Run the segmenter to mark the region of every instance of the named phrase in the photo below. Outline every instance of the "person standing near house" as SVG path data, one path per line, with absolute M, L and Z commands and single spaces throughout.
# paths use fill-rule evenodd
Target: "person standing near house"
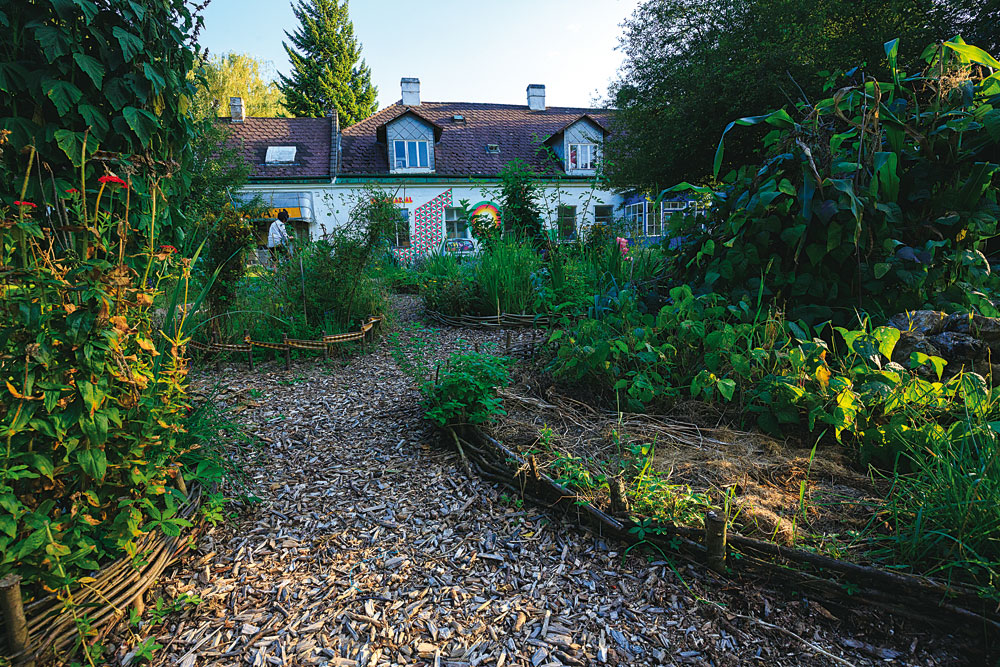
M 289 237 L 285 226 L 289 218 L 287 211 L 281 210 L 278 214 L 276 220 L 270 225 L 268 235 L 267 243 L 272 263 L 275 266 L 279 258 L 287 254 L 288 251 L 287 246 L 289 241 Z

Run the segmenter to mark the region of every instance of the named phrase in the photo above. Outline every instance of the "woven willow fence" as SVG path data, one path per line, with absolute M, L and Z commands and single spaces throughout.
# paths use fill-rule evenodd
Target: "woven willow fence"
M 86 616 L 87 642 L 99 641 L 121 620 L 127 616 L 131 607 L 141 607 L 143 595 L 178 557 L 188 549 L 198 531 L 200 526 L 185 535 L 168 536 L 160 532 L 148 533 L 137 542 L 137 558 L 123 557 L 111 563 L 93 575 L 69 587 L 23 605 L 23 617 L 12 616 L 5 606 L 2 622 L 8 645 L 19 644 L 9 649 L 12 654 L 7 656 L 14 665 L 31 665 L 35 660 L 64 662 L 60 657 L 83 639 L 77 622 Z M 191 521 L 201 505 L 201 488 L 196 486 L 192 488 L 177 515 Z M 10 594 L 21 598 L 16 576 Z M 15 642 L 14 637 L 19 634 L 22 638 Z
M 283 335 L 281 342 L 257 341 L 251 339 L 249 335 L 245 336 L 243 343 L 236 344 L 215 342 L 204 344 L 192 341 L 187 344 L 193 349 L 207 353 L 243 353 L 248 355 L 248 362 L 252 371 L 254 366 L 253 357 L 253 348 L 258 348 L 275 350 L 284 352 L 286 369 L 290 366 L 291 350 L 310 350 L 323 352 L 325 356 L 329 356 L 332 346 L 339 344 L 359 341 L 364 345 L 371 330 L 385 319 L 381 316 L 371 316 L 362 325 L 360 330 L 341 334 L 325 335 L 318 339 L 314 340 L 291 339 Z

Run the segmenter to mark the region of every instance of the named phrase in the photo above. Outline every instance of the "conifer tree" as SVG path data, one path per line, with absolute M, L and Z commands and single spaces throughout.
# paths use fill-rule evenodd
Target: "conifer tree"
M 285 32 L 290 42 L 282 42 L 293 67 L 290 76 L 280 75 L 279 88 L 285 97 L 285 106 L 294 116 L 317 117 L 324 116 L 328 110 L 336 109 L 341 127 L 346 127 L 366 118 L 377 110 L 376 100 L 377 90 L 371 83 L 371 71 L 361 57 L 361 48 L 354 35 L 352 22 L 349 17 L 348 0 L 301 0 L 292 8 L 301 25 L 293 32 Z

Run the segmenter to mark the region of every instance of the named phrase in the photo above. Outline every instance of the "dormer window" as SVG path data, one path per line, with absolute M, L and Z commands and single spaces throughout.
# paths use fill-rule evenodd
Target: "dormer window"
M 265 164 L 273 165 L 294 164 L 296 155 L 296 146 L 268 146 L 266 151 L 265 160 Z
M 569 144 L 569 157 L 568 161 L 570 170 L 592 170 L 596 169 L 597 163 L 597 145 L 592 143 L 580 143 L 576 144 Z
M 412 169 L 421 168 L 425 169 L 429 167 L 429 147 L 427 141 L 406 141 L 398 140 L 393 142 L 394 146 L 394 169 Z
M 499 144 L 486 144 L 486 152 L 489 154 L 500 154 L 500 148 Z

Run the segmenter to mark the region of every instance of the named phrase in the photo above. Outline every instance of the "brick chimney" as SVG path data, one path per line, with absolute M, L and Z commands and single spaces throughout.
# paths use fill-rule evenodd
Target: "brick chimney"
M 231 122 L 238 123 L 244 122 L 245 118 L 245 109 L 242 97 L 230 97 L 230 112 Z
M 527 101 L 529 110 L 536 111 L 544 111 L 546 107 L 545 104 L 545 86 L 540 84 L 531 84 L 527 86 Z
M 420 106 L 420 82 L 418 78 L 401 78 L 402 102 L 403 106 Z

